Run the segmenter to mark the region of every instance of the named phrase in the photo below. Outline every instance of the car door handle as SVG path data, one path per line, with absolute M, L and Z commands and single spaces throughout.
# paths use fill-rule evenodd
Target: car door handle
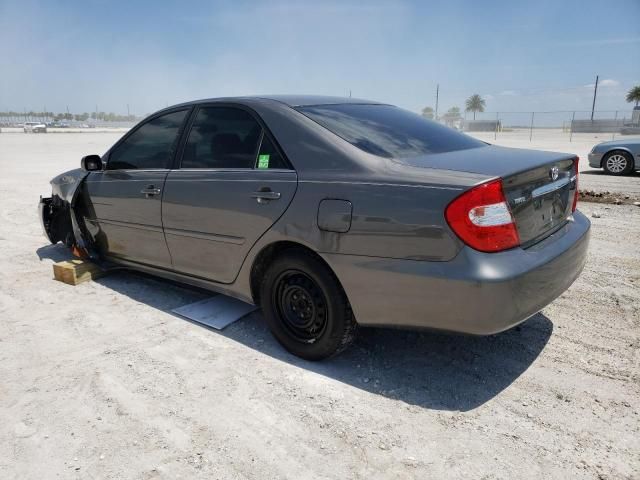
M 282 195 L 278 192 L 274 192 L 269 189 L 264 189 L 251 193 L 251 197 L 256 199 L 258 203 L 265 203 L 270 201 L 279 199 Z
M 148 186 L 140 191 L 140 193 L 144 194 L 147 198 L 151 196 L 156 195 L 161 193 L 161 189 L 156 187 L 153 185 L 148 185 Z

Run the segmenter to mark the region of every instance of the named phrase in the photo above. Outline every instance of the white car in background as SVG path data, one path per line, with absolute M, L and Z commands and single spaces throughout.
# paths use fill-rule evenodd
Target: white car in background
M 41 122 L 25 122 L 23 126 L 23 129 L 25 133 L 47 133 L 47 125 Z

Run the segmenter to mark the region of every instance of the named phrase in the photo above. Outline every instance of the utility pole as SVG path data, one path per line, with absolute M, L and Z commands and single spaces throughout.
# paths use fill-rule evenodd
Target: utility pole
M 599 76 L 597 74 L 596 79 L 596 83 L 595 81 L 593 100 L 591 116 L 591 121 L 593 121 L 595 107 L 597 92 Z
M 573 129 L 573 125 L 575 120 L 575 110 L 572 115 L 571 125 L 570 130 L 570 142 L 572 142 Z
M 437 84 L 436 93 L 435 113 L 435 119 L 437 122 L 438 118 L 438 112 L 439 94 L 439 84 Z
M 128 103 L 127 106 L 127 116 L 130 116 L 129 105 Z
M 530 143 L 532 140 L 532 135 L 534 123 L 534 118 L 535 112 L 532 112 L 531 118 L 530 133 Z

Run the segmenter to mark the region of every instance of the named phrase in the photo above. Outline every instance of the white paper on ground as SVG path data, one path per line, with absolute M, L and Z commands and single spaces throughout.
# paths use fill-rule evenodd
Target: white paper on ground
M 221 330 L 232 323 L 257 309 L 256 305 L 252 305 L 231 297 L 223 295 L 218 295 L 209 298 L 173 309 L 172 312 L 196 322 Z

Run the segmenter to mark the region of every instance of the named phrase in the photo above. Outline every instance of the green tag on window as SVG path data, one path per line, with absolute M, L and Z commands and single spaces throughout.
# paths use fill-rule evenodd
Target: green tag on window
M 270 154 L 263 154 L 258 156 L 258 168 L 261 169 L 268 169 L 269 167 Z

